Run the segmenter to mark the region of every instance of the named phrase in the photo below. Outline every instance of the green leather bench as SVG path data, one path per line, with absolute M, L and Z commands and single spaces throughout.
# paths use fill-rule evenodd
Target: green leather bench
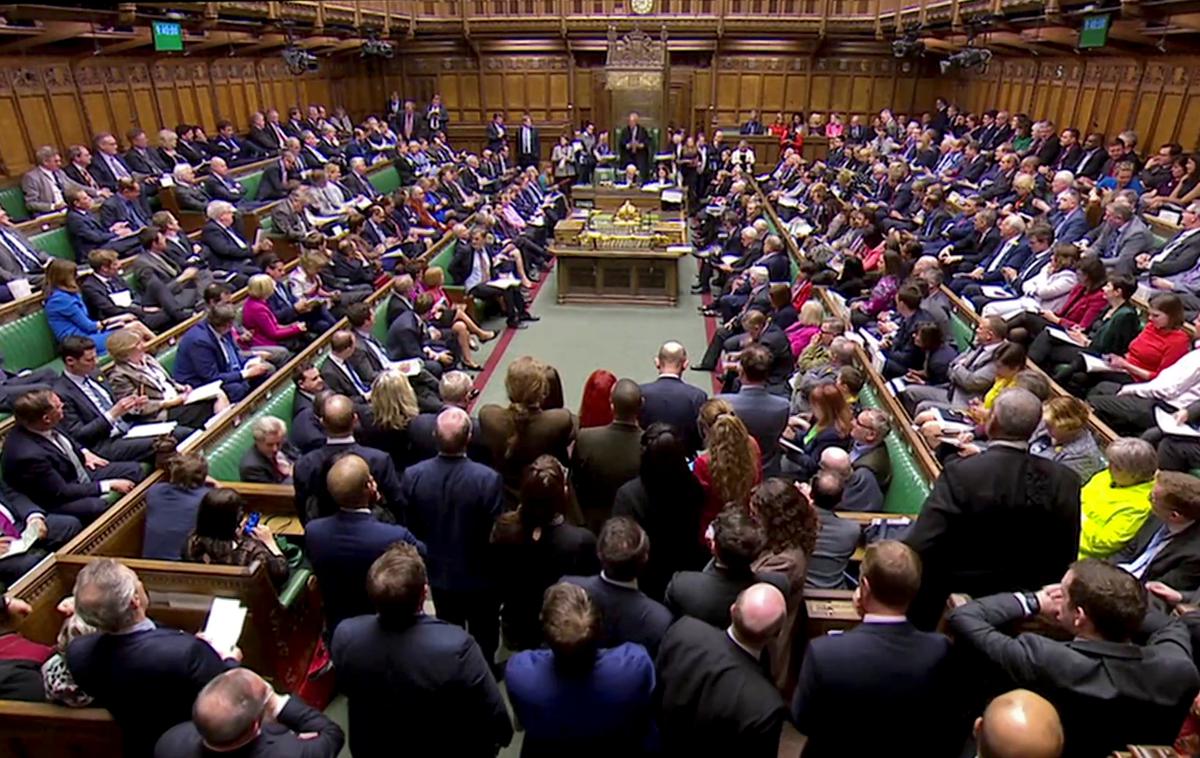
M 387 319 L 387 309 L 390 296 L 382 297 L 375 309 L 375 317 L 372 335 L 383 344 L 386 344 L 389 325 Z
M 885 443 L 889 452 L 892 470 L 892 479 L 885 496 L 883 511 L 889 513 L 919 514 L 931 488 L 918 466 L 913 453 L 906 440 L 897 430 L 893 429 L 886 438 Z M 873 387 L 868 384 L 861 392 L 860 399 L 865 407 L 879 408 L 881 405 Z
M 390 165 L 385 168 L 368 174 L 368 180 L 376 190 L 382 194 L 389 195 L 400 187 L 400 177 L 397 169 Z
M 243 197 L 243 201 L 251 201 L 255 200 L 262 181 L 264 172 L 260 170 L 236 178 L 242 184 L 244 192 Z
M 0 347 L 3 351 L 6 368 L 13 371 L 50 367 L 61 373 L 63 366 L 61 359 L 56 355 L 56 345 L 44 311 L 38 311 L 0 325 Z
M 948 335 L 953 341 L 959 352 L 964 352 L 970 349 L 974 340 L 974 325 L 970 323 L 962 314 L 956 313 L 951 313 L 949 324 L 950 335 Z
M 34 235 L 30 239 L 34 247 L 52 257 L 75 262 L 75 252 L 70 240 L 66 227 L 64 226 Z
M 282 420 L 289 428 L 292 419 L 295 390 L 295 384 L 290 382 L 287 387 L 270 399 L 261 407 L 243 420 L 238 427 L 207 452 L 210 475 L 219 481 L 240 481 L 240 462 L 245 453 L 253 446 L 253 426 L 258 419 L 267 416 L 273 416 Z
M 22 222 L 32 217 L 26 205 L 22 189 L 18 183 L 14 185 L 0 190 L 0 204 L 13 222 Z

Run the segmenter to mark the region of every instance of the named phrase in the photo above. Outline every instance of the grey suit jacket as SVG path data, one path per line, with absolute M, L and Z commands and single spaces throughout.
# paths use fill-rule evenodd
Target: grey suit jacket
M 1117 238 L 1112 248 L 1112 255 L 1102 259 L 1106 266 L 1112 268 L 1118 273 L 1136 277 L 1136 259 L 1138 255 L 1152 249 L 1153 238 L 1146 224 L 1136 216 L 1119 230 L 1105 223 L 1090 252 L 1098 256 L 1108 247 L 1108 239 L 1115 233 Z
M 38 166 L 23 174 L 21 186 L 27 208 L 36 215 L 50 213 L 65 209 L 65 205 L 56 209 L 53 204 L 55 184 Z M 84 187 L 70 179 L 60 168 L 54 172 L 61 186 L 64 203 L 68 194 L 75 189 L 80 189 Z
M 994 356 L 1002 343 L 996 343 L 967 351 L 951 362 L 948 374 L 950 381 L 950 401 L 952 405 L 965 407 L 971 399 L 982 396 L 991 386 L 995 379 L 996 371 Z
M 1200 259 L 1200 232 L 1193 232 L 1170 252 L 1167 257 L 1160 261 L 1152 264 L 1149 272 L 1150 276 L 1169 277 L 1187 272 L 1196 266 Z M 1163 248 L 1155 252 L 1161 252 L 1172 245 L 1185 232 L 1181 232 L 1167 241 Z

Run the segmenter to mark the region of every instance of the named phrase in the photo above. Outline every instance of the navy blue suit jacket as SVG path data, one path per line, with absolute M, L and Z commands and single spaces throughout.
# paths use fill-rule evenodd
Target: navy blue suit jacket
M 40 506 L 54 510 L 65 503 L 88 497 L 97 497 L 101 494 L 99 482 L 94 480 L 86 483 L 78 483 L 74 465 L 50 440 L 16 425 L 6 438 L 0 457 L 5 482 Z M 78 444 L 73 442 L 76 454 L 82 462 L 83 454 Z
M 268 306 L 280 324 L 289 324 L 297 321 L 301 318 L 295 308 L 295 301 L 290 298 L 290 291 L 285 283 L 278 286 L 267 300 Z
M 260 272 L 253 262 L 253 252 L 252 245 L 241 237 L 240 233 L 234 228 L 224 229 L 215 221 L 209 220 L 202 228 L 200 242 L 209 254 L 209 262 L 214 269 L 239 272 L 252 275 Z M 230 233 L 234 234 L 245 243 L 245 247 L 240 246 L 231 238 Z
M 399 754 L 418 756 L 445 755 L 466 758 L 494 758 L 497 746 L 511 742 L 512 726 L 500 691 L 476 642 L 463 628 L 423 614 L 406 625 L 384 625 L 375 615 L 366 615 L 345 620 L 332 635 L 331 654 L 337 673 L 339 689 L 349 698 L 350 748 L 356 758 L 382 758 Z M 403 714 L 403 723 L 420 726 L 406 731 L 397 743 L 397 715 Z
M 863 623 L 841 635 L 813 638 L 804 656 L 792 709 L 798 730 L 809 738 L 804 756 L 835 756 L 845 754 L 845 735 L 855 734 L 856 750 L 863 754 L 926 755 L 956 754 L 931 750 L 930 739 L 936 735 L 946 736 L 946 723 L 934 729 L 939 715 L 953 711 L 947 706 L 950 641 L 944 635 L 919 631 L 905 620 L 897 624 Z M 856 714 L 872 712 L 871 729 L 864 730 Z M 964 735 L 957 735 L 960 747 Z
M 315 519 L 306 523 L 305 534 L 307 552 L 321 587 L 328 630 L 334 630 L 342 620 L 355 616 L 371 613 L 373 609 L 366 593 L 366 578 L 371 565 L 391 544 L 401 541 L 415 544 L 423 555 L 426 547 L 404 527 L 381 522 L 368 513 L 340 511 L 334 515 Z
M 74 381 L 65 376 L 60 376 L 51 386 L 63 402 L 64 418 L 60 425 L 61 430 L 81 445 L 90 447 L 112 437 L 113 426 L 97 407 L 78 386 Z M 111 391 L 100 377 L 96 377 L 98 383 L 108 391 L 112 400 Z
M 87 169 L 96 182 L 103 187 L 108 189 L 115 193 L 117 189 L 118 178 L 110 168 L 107 161 L 103 156 L 95 154 Z M 130 176 L 135 173 L 121 155 L 112 155 L 113 159 L 126 168 Z
M 174 371 L 175 379 L 181 383 L 196 387 L 218 380 L 222 381 L 222 388 L 233 403 L 239 401 L 249 393 L 249 384 L 242 376 L 242 364 L 239 350 L 230 332 L 221 339 L 236 358 L 231 362 L 213 330 L 203 321 L 189 329 L 180 340 Z
M 1057 211 L 1051 219 L 1055 232 L 1055 243 L 1073 243 L 1083 238 L 1089 229 L 1086 215 L 1082 209 L 1077 209 L 1064 218 Z
M 639 590 L 613 583 L 599 575 L 589 576 L 565 576 L 561 580 L 583 587 L 594 604 L 599 608 L 604 635 L 601 647 L 614 647 L 622 643 L 630 642 L 639 644 L 646 648 L 651 657 L 655 656 L 662 639 L 673 620 L 671 612 L 661 603 L 652 599 Z
M 643 403 L 639 418 L 639 425 L 644 429 L 654 422 L 662 422 L 670 424 L 683 434 L 688 443 L 689 451 L 693 453 L 700 449 L 701 441 L 697 422 L 700 408 L 708 398 L 704 390 L 679 379 L 661 375 L 656 381 L 640 385 Z
M 87 256 L 92 251 L 107 245 L 118 236 L 111 231 L 95 216 L 89 212 L 83 212 L 72 208 L 66 215 L 66 223 L 68 234 L 75 251 L 76 261 L 82 264 L 87 262 Z
M 293 419 L 289 435 L 290 440 L 299 450 L 303 454 L 320 448 L 324 445 L 327 435 L 314 413 L 310 403 L 309 406 L 298 412 Z
M 167 628 L 156 628 L 124 635 L 96 634 L 80 637 L 72 641 L 67 650 L 67 664 L 78 686 L 94 698 L 96 706 L 108 709 L 122 730 L 126 756 L 152 756 L 156 741 L 168 729 L 191 718 L 192 706 L 199 691 L 213 678 L 236 665 L 233 660 L 223 661 L 208 644 L 185 632 Z
M 763 387 L 744 386 L 736 393 L 719 395 L 733 406 L 735 413 L 758 443 L 760 448 L 764 473 L 769 476 L 778 471 L 780 458 L 779 438 L 786 426 L 789 413 L 789 401 L 785 398 L 771 394 Z
M 391 455 L 376 449 L 355 443 L 330 444 L 326 442 L 315 450 L 302 456 L 295 466 L 293 474 L 297 512 L 302 521 L 336 514 L 336 506 L 326 489 L 326 476 L 335 459 L 345 454 L 355 454 L 365 460 L 388 509 L 400 516 L 399 504 L 402 500 L 399 480 Z
M 982 261 L 978 265 L 986 270 L 979 283 L 984 284 L 1005 283 L 1001 269 L 1005 267 L 1010 267 L 1020 271 L 1033 253 L 1027 242 L 1023 239 L 1009 249 L 999 264 L 991 271 L 986 271 L 993 261 L 1004 249 L 1006 245 L 1003 241 Z
M 432 588 L 466 592 L 490 588 L 494 582 L 489 541 L 494 522 L 504 509 L 503 479 L 496 470 L 463 457 L 439 456 L 408 467 L 401 480 L 401 504 L 406 522 L 416 536 L 429 546 L 428 581 Z

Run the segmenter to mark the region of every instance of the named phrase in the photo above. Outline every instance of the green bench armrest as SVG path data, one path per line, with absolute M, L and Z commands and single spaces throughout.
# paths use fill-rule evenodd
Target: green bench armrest
M 309 578 L 312 577 L 312 570 L 305 568 L 298 568 L 292 572 L 284 586 L 280 591 L 279 596 L 279 602 L 285 608 L 289 608 L 294 604 L 296 600 L 302 596 L 308 583 Z

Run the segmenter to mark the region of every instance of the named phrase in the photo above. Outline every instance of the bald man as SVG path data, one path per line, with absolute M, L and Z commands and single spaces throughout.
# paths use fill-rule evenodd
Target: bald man
M 577 434 L 572 463 L 572 480 L 587 527 L 598 535 L 604 523 L 611 516 L 617 488 L 638 476 L 641 456 L 640 440 L 642 431 L 638 424 L 638 417 L 642 407 L 642 393 L 637 383 L 629 379 L 619 379 L 609 396 L 613 421 L 607 425 L 583 429 Z
M 974 724 L 974 733 L 979 758 L 1057 758 L 1062 755 L 1064 743 L 1063 729 L 1057 712 L 1052 704 L 1044 698 L 1028 690 L 1017 689 L 994 698 Z
M 655 359 L 658 377 L 655 381 L 641 385 L 642 407 L 639 416 L 639 424 L 644 429 L 657 422 L 669 423 L 684 435 L 692 454 L 701 448 L 701 443 L 697 421 L 700 408 L 708 398 L 704 390 L 686 382 L 682 378 L 688 366 L 688 356 L 685 347 L 677 341 L 668 341 L 661 346 Z
M 322 589 L 327 630 L 331 635 L 338 623 L 347 618 L 373 612 L 366 591 L 366 575 L 373 561 L 393 543 L 401 541 L 416 545 L 422 554 L 426 547 L 405 527 L 378 521 L 370 506 L 379 498 L 378 486 L 369 463 L 355 452 L 347 452 L 329 466 L 326 484 L 328 494 L 338 504 L 338 510 L 334 515 L 313 519 L 307 523 L 305 531 L 307 553 Z
M 869 469 L 853 466 L 849 453 L 841 448 L 830 447 L 822 452 L 819 462 L 819 471 L 828 471 L 838 476 L 843 482 L 842 498 L 837 510 L 844 510 L 866 512 L 879 512 L 883 510 L 884 495 L 876 478 Z
M 345 741 L 343 731 L 336 723 L 298 698 L 278 694 L 257 674 L 247 668 L 236 668 L 216 677 L 201 690 L 194 703 L 192 720 L 176 725 L 159 739 L 154 754 L 158 758 L 196 758 L 235 751 L 240 755 L 256 758 L 336 758 Z
M 327 490 L 328 475 L 335 460 L 345 454 L 352 453 L 366 462 L 370 469 L 379 497 L 367 507 L 376 509 L 376 514 L 388 520 L 399 521 L 400 483 L 391 457 L 388 453 L 356 443 L 354 433 L 358 420 L 355 403 L 345 395 L 335 394 L 326 399 L 321 418 L 326 434 L 324 445 L 303 455 L 296 463 L 293 470 L 296 509 L 302 523 L 318 517 L 332 515 L 338 510 L 337 502 Z
M 429 544 L 428 581 L 439 618 L 467 629 L 476 640 L 486 661 L 491 665 L 499 642 L 499 602 L 494 585 L 495 569 L 489 560 L 491 529 L 504 507 L 503 479 L 493 468 L 468 459 L 467 452 L 472 435 L 472 419 L 462 408 L 449 406 L 436 417 L 435 435 L 439 455 L 406 468 L 401 481 L 401 502 L 405 521 L 417 537 Z
M 786 706 L 762 664 L 765 647 L 782 631 L 787 611 L 785 596 L 773 585 L 760 582 L 745 589 L 730 607 L 731 625 L 722 631 L 694 618 L 683 617 L 670 627 L 662 642 L 657 660 L 662 689 L 660 725 L 665 753 L 672 755 L 702 755 L 776 758 L 782 725 L 787 715 Z

